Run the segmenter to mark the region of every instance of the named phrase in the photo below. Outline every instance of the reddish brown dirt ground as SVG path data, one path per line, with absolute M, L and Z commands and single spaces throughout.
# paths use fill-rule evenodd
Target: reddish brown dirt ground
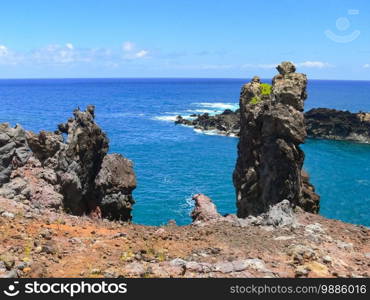
M 356 226 L 306 213 L 298 213 L 298 226 L 276 228 L 264 226 L 239 227 L 228 222 L 218 222 L 184 226 L 169 225 L 160 227 L 129 224 L 71 216 L 66 214 L 47 211 L 38 211 L 11 200 L 0 198 L 0 275 L 4 277 L 188 277 L 370 277 L 370 231 L 367 227 Z

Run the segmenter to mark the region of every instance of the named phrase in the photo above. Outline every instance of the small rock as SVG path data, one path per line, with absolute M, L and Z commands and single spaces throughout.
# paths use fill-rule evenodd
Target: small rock
M 294 236 L 278 236 L 280 237 L 275 237 L 274 240 L 278 241 L 282 241 L 294 239 L 296 237 Z
M 252 268 L 258 271 L 266 273 L 268 273 L 272 271 L 267 268 L 266 267 L 264 261 L 260 259 L 256 258 L 254 259 L 248 259 L 244 261 L 246 263 L 247 267 L 248 268 Z
M 72 239 L 71 237 L 68 241 L 73 244 L 81 244 L 82 243 L 81 239 L 74 237 Z
M 40 236 L 47 240 L 51 240 L 53 234 L 51 230 L 47 229 L 43 230 L 41 233 L 40 231 Z
M 23 262 L 19 263 L 16 267 L 17 269 L 22 270 L 24 270 L 27 266 L 28 268 L 28 263 L 26 262 Z
M 295 273 L 296 277 L 300 277 L 305 276 L 309 273 L 309 270 L 305 267 L 307 266 L 299 265 L 301 266 L 297 266 L 295 270 Z
M 117 276 L 117 274 L 115 272 L 111 271 L 104 271 L 103 274 L 104 278 L 116 278 Z
M 7 270 L 11 270 L 14 267 L 15 263 L 15 258 L 12 256 L 8 254 L 1 256 L 1 261 L 2 259 L 3 264 Z
M 186 263 L 186 270 L 188 270 L 192 272 L 199 272 L 199 273 L 203 272 L 203 268 L 202 264 L 194 261 L 191 261 Z
M 175 258 L 177 259 L 174 259 L 170 261 L 170 265 L 175 266 L 184 266 L 186 265 L 186 261 L 180 258 Z
M 131 276 L 141 276 L 145 274 L 146 272 L 145 268 L 144 267 L 141 263 L 137 262 L 134 262 L 127 265 L 126 265 L 124 269 L 127 274 Z
M 311 233 L 325 234 L 325 230 L 322 228 L 321 224 L 317 223 L 313 223 L 315 224 L 310 224 L 305 227 L 305 231 Z
M 55 247 L 49 244 L 42 246 L 42 251 L 40 252 L 44 252 L 48 254 L 56 254 L 57 251 L 56 251 Z
M 232 262 L 233 267 L 233 271 L 235 272 L 239 272 L 244 271 L 247 267 L 247 263 L 245 261 L 241 260 L 237 260 Z
M 6 267 L 3 261 L 0 261 L 0 272 L 5 272 L 6 271 Z
M 42 251 L 42 247 L 41 246 L 37 246 L 34 251 L 36 252 L 34 253 L 41 253 Z
M 161 228 L 157 229 L 154 233 L 156 235 L 162 235 L 166 232 L 165 229 Z
M 291 256 L 292 256 L 294 262 L 302 263 L 307 260 L 311 260 L 315 258 L 316 257 L 315 253 L 313 249 L 307 246 L 303 245 L 293 245 L 289 247 L 288 250 L 287 254 Z
M 176 226 L 177 224 L 175 220 L 172 219 L 168 221 L 167 224 L 169 226 Z
M 16 278 L 20 277 L 18 275 L 17 269 L 16 271 L 15 269 L 10 271 L 4 275 L 4 278 Z
M 353 244 L 351 243 L 347 243 L 343 241 L 337 240 L 336 239 L 336 243 L 338 247 L 339 248 L 341 249 L 350 251 L 353 250 Z
M 201 222 L 205 222 L 220 219 L 221 215 L 217 212 L 217 209 L 215 205 L 210 198 L 205 195 L 201 194 L 197 194 L 192 197 L 192 200 L 194 200 L 195 204 L 194 208 L 191 214 L 191 215 L 193 222 L 197 221 Z
M 2 213 L 2 216 L 10 219 L 14 219 L 15 217 L 15 215 L 13 213 L 5 211 L 5 212 Z
M 322 259 L 324 263 L 329 264 L 332 262 L 332 258 L 329 256 L 327 255 L 322 258 Z
M 276 227 L 279 226 L 283 226 L 296 225 L 296 219 L 291 205 L 289 201 L 287 200 L 286 200 L 281 201 L 281 202 L 271 206 L 268 212 L 263 216 L 265 220 L 264 221 L 265 225 L 271 225 Z
M 112 239 L 113 237 L 113 239 L 121 237 L 126 237 L 127 235 L 127 234 L 123 232 L 120 232 L 114 235 L 113 235 Z
M 230 273 L 234 271 L 234 267 L 233 263 L 229 262 L 219 262 L 214 265 L 214 270 L 218 272 L 225 273 Z

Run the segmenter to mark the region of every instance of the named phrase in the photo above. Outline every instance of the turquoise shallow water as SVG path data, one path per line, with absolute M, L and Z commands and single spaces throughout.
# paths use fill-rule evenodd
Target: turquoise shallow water
M 222 213 L 235 213 L 235 197 L 231 177 L 236 158 L 237 139 L 198 133 L 187 127 L 175 126 L 172 121 L 177 114 L 187 115 L 204 112 L 217 113 L 226 108 L 237 108 L 240 88 L 247 80 L 239 79 L 61 79 L 59 80 L 0 80 L 0 122 L 21 123 L 26 129 L 37 130 L 54 130 L 57 124 L 66 120 L 77 105 L 83 108 L 88 104 L 96 104 L 97 121 L 108 134 L 111 141 L 111 151 L 121 153 L 134 161 L 138 182 L 134 195 L 137 202 L 134 207 L 134 222 L 155 225 L 166 223 L 170 219 L 175 219 L 178 224 L 186 224 L 190 222 L 189 214 L 192 208 L 191 195 L 201 192 L 210 196 L 215 202 Z M 305 168 L 309 171 L 312 181 L 321 197 L 321 214 L 330 218 L 334 218 L 353 223 L 370 226 L 370 171 L 370 145 L 320 140 L 308 140 L 303 147 L 306 154 Z M 306 109 L 319 106 L 341 109 L 370 111 L 370 82 L 352 81 L 310 81 L 308 89 L 309 97 L 306 103 Z

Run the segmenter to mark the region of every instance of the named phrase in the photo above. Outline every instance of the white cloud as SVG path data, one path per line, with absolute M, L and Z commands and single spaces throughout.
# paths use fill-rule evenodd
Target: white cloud
M 297 68 L 298 67 L 315 68 L 322 68 L 331 67 L 332 65 L 328 64 L 330 63 L 319 61 L 304 61 L 306 62 L 296 63 Z
M 123 55 L 123 59 L 130 60 L 143 58 L 148 56 L 149 52 L 148 50 L 142 49 L 137 49 L 136 45 L 133 42 L 127 41 L 122 44 L 122 50 L 126 53 Z
M 75 49 L 74 48 L 73 44 L 72 43 L 68 43 L 64 46 L 67 46 L 65 47 L 71 50 Z
M 16 65 L 20 63 L 23 59 L 23 55 L 14 52 L 4 45 L 0 45 L 0 64 L 3 65 Z
M 135 53 L 135 55 L 136 58 L 141 58 L 146 57 L 149 53 L 149 51 L 145 50 L 141 50 Z
M 129 41 L 127 41 L 123 43 L 122 48 L 124 51 L 129 52 L 134 50 L 135 46 L 135 44 Z
M 7 47 L 3 45 L 0 45 L 0 57 L 3 57 L 8 55 L 9 53 L 9 51 Z
M 4 45 L 0 45 L 0 65 L 68 65 L 84 63 L 89 63 L 100 66 L 116 68 L 125 63 L 125 61 L 132 60 L 141 59 L 149 57 L 149 50 L 145 49 L 137 49 L 134 43 L 130 42 L 126 42 L 122 45 L 122 49 L 106 48 L 79 48 L 71 43 L 61 44 L 51 44 L 44 47 L 25 52 L 17 52 L 13 51 Z M 125 53 L 122 54 L 123 49 Z
M 65 64 L 72 63 L 79 60 L 79 53 L 75 51 L 73 45 L 68 43 L 64 45 L 54 44 L 49 45 L 43 48 L 38 49 L 32 52 L 30 59 L 35 61 L 39 63 L 61 64 Z
M 364 63 L 363 68 L 370 68 L 370 64 L 365 64 Z

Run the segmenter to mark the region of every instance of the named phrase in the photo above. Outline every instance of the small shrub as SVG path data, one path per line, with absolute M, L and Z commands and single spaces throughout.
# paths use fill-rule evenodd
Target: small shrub
M 252 98 L 249 103 L 254 105 L 260 103 L 262 101 L 261 98 L 260 98 L 256 96 Z
M 261 86 L 261 95 L 270 95 L 271 93 L 272 87 L 271 85 L 266 83 L 262 83 Z
M 32 245 L 31 241 L 30 243 L 29 241 L 24 247 L 24 254 L 23 261 L 25 262 L 29 262 L 31 257 Z
M 120 259 L 122 262 L 131 261 L 134 257 L 135 256 L 133 252 L 129 251 L 123 251 L 120 257 Z

